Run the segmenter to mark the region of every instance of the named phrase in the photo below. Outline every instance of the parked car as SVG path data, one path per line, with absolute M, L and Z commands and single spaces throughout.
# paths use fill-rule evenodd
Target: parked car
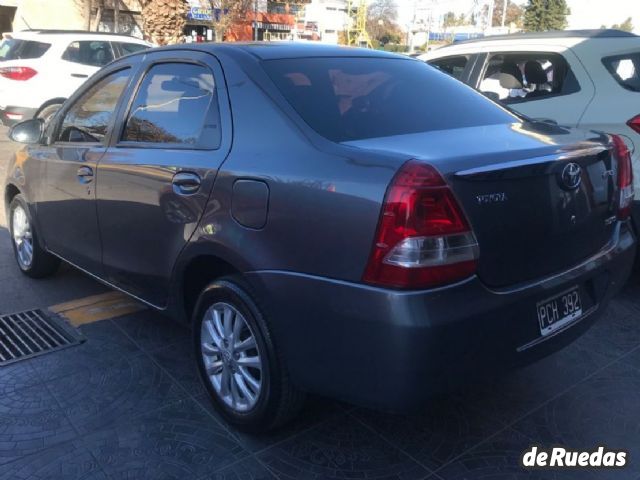
M 494 36 L 461 42 L 427 53 L 420 58 L 477 89 L 514 110 L 530 117 L 548 119 L 563 125 L 620 134 L 632 153 L 636 187 L 640 189 L 640 36 L 617 30 L 581 30 Z M 633 206 L 635 224 L 640 226 L 640 202 L 636 201 Z
M 26 144 L 10 163 L 4 193 L 16 261 L 26 276 L 41 277 L 54 273 L 60 259 L 163 312 L 192 325 L 197 367 L 215 406 L 228 421 L 245 429 L 267 429 L 281 424 L 298 410 L 305 391 L 399 412 L 420 406 L 428 396 L 471 371 L 493 371 L 531 361 L 563 346 L 587 330 L 627 278 L 635 255 L 635 238 L 627 222 L 633 189 L 629 152 L 620 137 L 574 130 L 518 118 L 468 87 L 420 61 L 383 52 L 316 45 L 284 44 L 200 44 L 166 47 L 116 60 L 79 89 L 44 130 L 41 118 L 13 126 L 10 137 Z
M 7 33 L 3 34 L 3 38 L 0 44 L 0 122 L 9 126 L 23 120 L 38 117 L 46 120 L 52 117 L 66 99 L 95 72 L 115 59 L 127 54 L 141 51 L 151 47 L 149 43 L 130 36 L 93 32 L 52 30 L 36 30 Z

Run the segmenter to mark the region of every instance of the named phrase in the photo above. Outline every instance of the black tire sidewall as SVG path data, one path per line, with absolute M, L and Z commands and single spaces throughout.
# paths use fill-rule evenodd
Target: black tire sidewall
M 230 423 L 242 429 L 249 431 L 257 431 L 269 428 L 269 422 L 275 416 L 280 400 L 277 357 L 270 333 L 262 314 L 247 292 L 235 280 L 223 279 L 212 284 L 203 291 L 194 310 L 193 326 L 194 353 L 200 378 L 218 412 Z M 206 311 L 216 302 L 223 302 L 231 304 L 242 314 L 249 325 L 255 337 L 262 360 L 262 385 L 260 395 L 256 406 L 248 412 L 237 412 L 226 405 L 218 395 L 207 377 L 201 353 L 201 326 Z

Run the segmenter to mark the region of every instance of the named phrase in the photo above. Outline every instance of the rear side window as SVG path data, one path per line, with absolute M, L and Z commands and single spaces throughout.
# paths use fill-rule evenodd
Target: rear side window
M 104 66 L 114 60 L 113 52 L 109 42 L 103 41 L 77 41 L 70 44 L 62 55 L 62 59 L 64 60 L 89 66 L 100 67 Z
M 4 39 L 0 45 L 0 60 L 29 59 L 41 58 L 46 52 L 50 48 L 51 44 L 42 42 L 16 39 Z
M 106 134 L 119 99 L 129 81 L 130 73 L 128 68 L 119 71 L 108 76 L 90 88 L 71 106 L 64 116 L 58 138 L 59 142 L 88 143 L 102 142 Z
M 640 92 L 640 52 L 637 52 L 628 54 L 615 56 L 605 57 L 602 61 L 607 70 L 622 87 L 628 90 L 636 92 Z
M 122 52 L 122 55 L 132 54 L 150 48 L 145 45 L 133 43 L 117 42 L 113 43 L 118 46 Z
M 309 126 L 328 139 L 338 142 L 456 128 L 513 122 L 518 120 L 477 93 L 419 60 L 384 58 L 338 57 L 334 58 L 305 58 L 272 60 L 263 62 L 265 69 L 285 98 Z
M 212 71 L 203 66 L 183 63 L 164 63 L 153 66 L 147 73 L 140 86 L 132 105 L 122 137 L 123 142 L 138 142 L 162 144 L 185 144 L 191 146 L 199 145 L 205 148 L 217 148 L 220 143 L 220 127 L 219 112 Z
M 508 105 L 546 99 L 554 96 L 567 95 L 578 92 L 580 88 L 576 78 L 566 60 L 562 55 L 551 52 L 515 52 L 494 54 L 490 57 L 480 84 L 479 90 L 491 98 Z
M 436 59 L 428 62 L 430 65 L 434 66 L 442 71 L 455 78 L 460 79 L 464 73 L 467 66 L 469 60 L 469 56 L 455 56 L 449 57 Z

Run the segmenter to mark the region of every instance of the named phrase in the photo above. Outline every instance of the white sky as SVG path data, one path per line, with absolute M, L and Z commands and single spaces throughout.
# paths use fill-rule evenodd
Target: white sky
M 569 28 L 578 29 L 598 28 L 603 24 L 610 26 L 615 23 L 622 23 L 627 17 L 632 16 L 636 34 L 640 32 L 640 0 L 566 0 L 572 13 L 569 19 Z M 449 11 L 468 14 L 472 9 L 474 0 L 396 0 L 399 10 L 400 21 L 402 25 L 408 24 L 413 15 L 413 11 L 416 1 L 420 2 L 424 5 L 431 5 L 433 9 L 434 18 Z M 516 0 L 517 3 L 526 4 L 527 0 Z

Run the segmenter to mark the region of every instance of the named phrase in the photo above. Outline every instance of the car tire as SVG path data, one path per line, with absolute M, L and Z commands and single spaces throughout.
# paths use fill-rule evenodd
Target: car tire
M 211 284 L 200 294 L 194 313 L 193 334 L 196 362 L 201 379 L 217 412 L 230 424 L 241 430 L 251 432 L 264 432 L 281 426 L 296 415 L 304 403 L 305 395 L 291 384 L 281 353 L 277 349 L 264 314 L 251 296 L 249 287 L 237 276 L 223 278 Z
M 54 274 L 58 269 L 60 262 L 58 258 L 50 254 L 40 246 L 38 235 L 29 210 L 27 203 L 22 195 L 18 194 L 12 200 L 9 207 L 9 225 L 14 254 L 17 263 L 21 271 L 26 275 L 33 278 L 43 278 Z
M 62 106 L 62 104 L 55 103 L 57 104 L 52 104 L 45 107 L 38 111 L 34 118 L 39 118 L 43 119 L 44 123 L 47 124 L 53 117 Z

